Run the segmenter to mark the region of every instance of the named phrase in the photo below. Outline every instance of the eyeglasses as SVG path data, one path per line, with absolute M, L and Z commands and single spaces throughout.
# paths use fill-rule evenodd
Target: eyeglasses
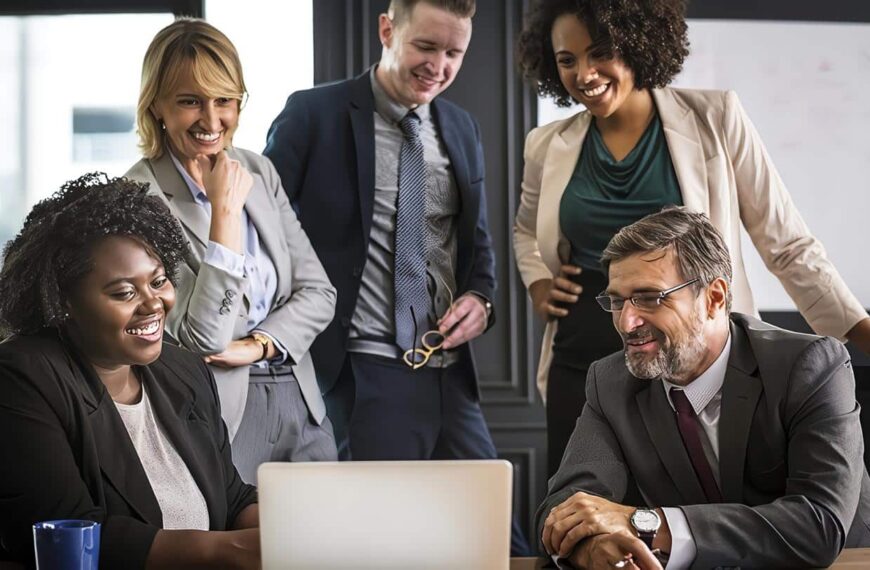
M 406 364 L 414 370 L 416 370 L 426 365 L 433 354 L 442 348 L 445 338 L 436 328 L 425 332 L 420 339 L 420 344 L 422 348 L 415 347 L 407 350 L 403 355 L 403 359 Z M 437 321 L 443 319 L 451 310 L 454 302 L 453 293 L 440 276 L 438 277 L 448 294 L 450 302 L 446 311 Z M 414 323 L 414 338 L 417 339 L 416 317 L 413 305 L 410 310 Z
M 623 298 L 602 293 L 595 297 L 596 300 L 603 309 L 608 312 L 618 312 L 622 310 L 626 301 L 630 301 L 632 305 L 641 310 L 651 311 L 656 309 L 667 296 L 673 293 L 700 281 L 700 278 L 695 278 L 686 282 L 671 288 L 657 292 L 644 292 L 633 295 L 628 298 Z

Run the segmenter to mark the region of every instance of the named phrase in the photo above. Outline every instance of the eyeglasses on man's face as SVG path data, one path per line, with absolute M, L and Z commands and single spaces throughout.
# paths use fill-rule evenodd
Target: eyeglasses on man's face
M 618 312 L 622 310 L 626 301 L 629 301 L 635 307 L 640 310 L 651 311 L 659 307 L 664 299 L 671 294 L 700 281 L 700 278 L 695 278 L 671 288 L 661 291 L 655 291 L 638 293 L 627 298 L 610 295 L 604 292 L 598 295 L 595 299 L 604 310 L 608 312 Z

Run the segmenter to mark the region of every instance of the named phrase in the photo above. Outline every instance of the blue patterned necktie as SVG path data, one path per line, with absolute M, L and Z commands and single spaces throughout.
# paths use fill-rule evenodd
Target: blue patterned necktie
M 420 136 L 420 119 L 414 112 L 410 112 L 398 123 L 404 135 L 399 156 L 397 216 L 396 220 L 394 274 L 396 342 L 403 350 L 416 347 L 415 328 L 420 332 L 428 330 L 428 318 L 429 296 L 426 286 L 426 252 L 424 230 L 424 215 L 426 184 L 426 172 L 422 140 Z

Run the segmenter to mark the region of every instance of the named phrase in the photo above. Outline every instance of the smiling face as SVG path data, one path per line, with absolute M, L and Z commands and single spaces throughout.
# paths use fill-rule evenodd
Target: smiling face
M 377 79 L 388 95 L 395 101 L 406 107 L 413 108 L 419 105 L 429 103 L 452 83 L 460 69 L 471 38 L 471 19 L 462 17 L 422 1 L 416 4 L 406 20 L 398 25 L 385 14 L 381 14 L 379 22 L 379 34 L 383 47 L 381 59 L 376 72 Z
M 199 155 L 213 155 L 230 146 L 234 132 L 238 126 L 240 110 L 240 101 L 234 98 L 209 96 L 202 87 L 197 84 L 189 67 L 181 74 L 175 86 L 157 100 L 153 108 L 153 113 L 165 126 L 165 137 L 172 151 L 182 162 L 195 159 Z
M 594 46 L 588 28 L 576 15 L 569 13 L 560 16 L 554 21 L 551 32 L 551 41 L 560 79 L 564 87 L 571 97 L 586 106 L 596 118 L 608 118 L 616 113 L 641 92 L 635 90 L 634 76 L 630 68 L 615 54 L 606 53 L 602 48 Z
M 128 237 L 113 236 L 102 239 L 94 246 L 91 256 L 93 269 L 80 280 L 69 294 L 68 302 L 70 318 L 69 333 L 93 365 L 103 369 L 115 369 L 122 366 L 149 364 L 158 358 L 162 349 L 162 339 L 166 315 L 175 303 L 175 291 L 165 274 L 163 266 L 139 241 Z
M 660 377 L 673 383 L 685 385 L 695 379 L 714 362 L 720 352 L 728 333 L 727 315 L 724 305 L 723 280 L 718 280 L 699 294 L 693 286 L 686 287 L 665 297 L 659 306 L 651 310 L 641 310 L 627 301 L 621 311 L 613 312 L 613 322 L 624 343 L 626 365 L 631 373 L 638 378 L 650 379 Z M 679 272 L 673 249 L 632 255 L 610 264 L 607 294 L 627 298 L 636 293 L 664 291 L 688 280 Z

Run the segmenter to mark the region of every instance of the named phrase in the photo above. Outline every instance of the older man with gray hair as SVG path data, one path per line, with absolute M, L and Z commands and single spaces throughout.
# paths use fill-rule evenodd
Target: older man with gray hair
M 727 246 L 705 215 L 669 207 L 620 230 L 601 256 L 609 287 L 596 298 L 604 311 L 612 312 L 614 326 L 623 339 L 625 349 L 591 365 L 586 383 L 587 401 L 547 497 L 536 514 L 543 547 L 562 562 L 586 568 L 630 567 L 705 568 L 724 566 L 798 568 L 828 566 L 845 546 L 870 546 L 870 483 L 863 462 L 863 440 L 849 354 L 836 339 L 784 331 L 745 314 L 731 313 L 731 264 Z

